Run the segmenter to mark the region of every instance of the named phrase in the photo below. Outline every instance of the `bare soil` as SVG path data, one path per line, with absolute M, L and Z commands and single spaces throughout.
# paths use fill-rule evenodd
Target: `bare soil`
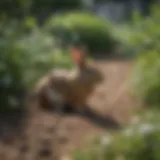
M 136 101 L 130 94 L 127 80 L 131 72 L 132 66 L 132 62 L 124 60 L 107 60 L 98 60 L 97 65 L 105 75 L 105 79 L 104 83 L 99 86 L 91 98 L 88 103 L 90 107 L 82 114 L 78 113 L 66 114 L 60 115 L 51 111 L 49 112 L 45 112 L 36 108 L 32 110 L 28 113 L 19 112 L 3 114 L 0 115 L 0 160 L 41 160 L 43 159 L 48 160 L 58 159 L 59 157 L 63 157 L 67 155 L 76 148 L 81 147 L 86 147 L 90 144 L 91 140 L 94 136 L 101 135 L 107 132 L 114 130 L 119 129 L 124 125 L 129 122 L 132 112 L 136 106 Z

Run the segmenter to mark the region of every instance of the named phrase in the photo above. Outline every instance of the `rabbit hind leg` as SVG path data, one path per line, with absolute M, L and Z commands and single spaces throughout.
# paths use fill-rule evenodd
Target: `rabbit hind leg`
M 54 90 L 51 88 L 43 88 L 45 89 L 41 91 L 38 96 L 38 103 L 41 108 L 46 109 L 54 109 L 59 108 L 60 105 L 57 104 L 61 104 L 62 107 L 63 102 L 61 98 L 60 94 L 59 94 Z

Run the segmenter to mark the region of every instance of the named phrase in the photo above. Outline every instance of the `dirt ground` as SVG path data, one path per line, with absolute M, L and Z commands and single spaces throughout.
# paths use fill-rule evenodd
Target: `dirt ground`
M 89 108 L 84 114 L 74 113 L 59 115 L 55 113 L 50 112 L 46 112 L 36 109 L 33 110 L 28 114 L 20 112 L 16 113 L 12 113 L 0 115 L 0 159 L 5 160 L 43 160 L 41 159 L 49 160 L 58 159 L 58 157 L 66 157 L 73 150 L 78 147 L 87 147 L 92 138 L 97 135 L 101 135 L 112 130 L 118 129 L 125 124 L 129 122 L 133 110 L 136 106 L 136 102 L 130 95 L 128 87 L 127 80 L 131 71 L 132 67 L 132 63 L 130 61 L 120 60 L 98 60 L 97 65 L 105 75 L 105 79 L 104 83 L 99 86 L 89 101 Z

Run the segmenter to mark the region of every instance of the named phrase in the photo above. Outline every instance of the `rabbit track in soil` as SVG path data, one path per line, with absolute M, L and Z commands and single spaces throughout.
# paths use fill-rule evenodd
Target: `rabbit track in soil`
M 13 134 L 8 136 L 7 141 L 4 142 L 4 138 L 0 139 L 0 158 L 3 156 L 3 160 L 22 160 L 20 159 L 29 160 L 51 160 L 55 154 L 55 143 L 54 138 L 55 134 L 57 135 L 56 150 L 61 156 L 69 154 L 74 148 L 79 147 L 87 146 L 89 140 L 92 136 L 96 135 L 103 134 L 108 127 L 116 124 L 116 122 L 123 123 L 129 120 L 129 113 L 132 109 L 132 106 L 136 106 L 134 100 L 128 95 L 127 91 L 123 92 L 120 99 L 114 104 L 113 109 L 108 114 L 108 100 L 115 96 L 115 94 L 121 87 L 124 83 L 132 67 L 131 62 L 125 61 L 110 61 L 100 60 L 97 65 L 102 71 L 106 77 L 106 81 L 99 87 L 90 100 L 89 103 L 94 113 L 86 114 L 86 117 L 81 115 L 75 114 L 68 114 L 59 119 L 61 121 L 59 126 L 55 130 L 55 124 L 59 115 L 55 113 L 43 112 L 39 110 L 32 110 L 31 116 L 27 118 L 28 125 L 25 127 L 25 124 L 18 124 L 17 123 L 12 126 L 3 123 L 0 116 L 0 133 L 5 132 Z M 107 122 L 102 128 L 101 122 L 106 120 Z M 17 129 L 19 125 L 24 126 L 21 130 Z M 22 120 L 16 115 L 14 116 L 20 121 Z M 97 115 L 105 115 L 104 119 Z M 18 135 L 14 135 L 17 131 Z M 0 138 L 3 136 L 0 134 Z M 20 134 L 22 131 L 22 135 Z M 105 117 L 109 116 L 108 118 Z

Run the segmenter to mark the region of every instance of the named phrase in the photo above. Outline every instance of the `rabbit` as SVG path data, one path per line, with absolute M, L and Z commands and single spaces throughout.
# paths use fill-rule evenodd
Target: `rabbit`
M 63 105 L 68 104 L 72 106 L 73 108 L 78 110 L 82 108 L 87 105 L 87 101 L 98 84 L 100 84 L 104 79 L 103 74 L 95 67 L 97 66 L 92 64 L 92 65 L 87 62 L 86 58 L 86 54 L 84 50 L 80 48 L 73 47 L 69 49 L 74 63 L 76 67 L 71 71 L 69 70 L 54 70 L 48 73 L 42 78 L 40 80 L 37 84 L 35 88 L 35 92 L 37 96 L 37 100 L 40 106 L 45 108 L 48 107 L 59 105 Z

